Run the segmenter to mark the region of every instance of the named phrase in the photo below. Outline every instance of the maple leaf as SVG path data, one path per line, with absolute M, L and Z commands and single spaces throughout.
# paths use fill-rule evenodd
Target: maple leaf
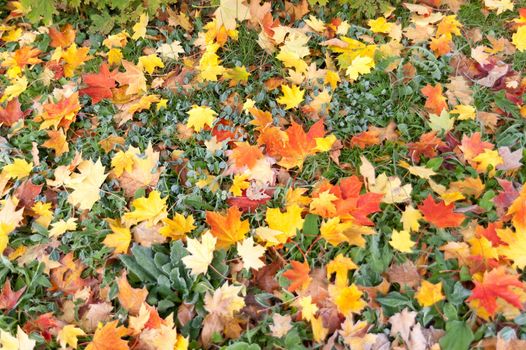
M 205 126 L 212 127 L 213 122 L 215 121 L 215 117 L 217 113 L 207 106 L 201 106 L 193 105 L 191 109 L 187 113 L 189 117 L 186 126 L 193 129 L 197 132 L 201 131 Z
M 422 218 L 420 211 L 416 209 L 412 206 L 408 204 L 402 214 L 402 220 L 403 228 L 404 230 L 409 232 L 411 231 L 416 232 L 420 229 L 420 225 L 418 221 Z
M 339 312 L 347 316 L 353 313 L 358 313 L 367 305 L 365 301 L 361 298 L 363 294 L 354 283 L 349 286 L 343 286 L 333 285 L 329 286 L 329 293 L 332 301 L 337 307 Z
M 202 235 L 201 242 L 196 239 L 188 238 L 187 241 L 187 250 L 189 251 L 190 255 L 183 257 L 182 260 L 186 267 L 191 269 L 191 274 L 196 276 L 202 273 L 206 273 L 213 259 L 213 253 L 215 249 L 217 238 L 212 235 L 208 230 L 206 233 Z
M 66 348 L 68 346 L 74 349 L 76 349 L 78 345 L 78 337 L 87 335 L 82 329 L 78 328 L 73 325 L 66 325 L 58 332 L 57 339 L 62 348 Z
M 126 327 L 122 326 L 118 326 L 118 321 L 116 320 L 105 324 L 102 328 L 98 328 L 95 333 L 91 342 L 87 345 L 86 350 L 129 350 L 128 341 L 121 339 L 121 338 L 130 334 L 130 331 Z
M 324 137 L 325 133 L 324 124 L 322 119 L 321 119 L 313 125 L 312 125 L 307 134 L 300 125 L 295 122 L 292 122 L 290 127 L 286 131 L 287 138 L 282 149 L 278 150 L 278 154 L 282 156 L 282 158 L 278 164 L 288 169 L 296 167 L 302 167 L 303 163 L 307 156 L 312 155 L 316 153 L 316 138 Z
M 411 240 L 411 236 L 409 232 L 407 231 L 401 231 L 393 230 L 393 232 L 391 236 L 391 240 L 389 242 L 390 245 L 397 250 L 404 253 L 411 253 L 413 248 L 416 243 L 415 242 Z
M 289 332 L 292 328 L 292 319 L 290 315 L 284 315 L 284 316 L 277 313 L 274 313 L 272 317 L 272 325 L 269 326 L 270 329 L 273 337 L 280 338 L 284 336 L 289 333 Z
M 61 57 L 65 61 L 64 70 L 64 76 L 69 78 L 73 76 L 76 69 L 82 65 L 83 65 L 85 61 L 89 60 L 91 58 L 88 54 L 89 50 L 89 47 L 85 47 L 77 48 L 77 46 L 74 42 L 67 50 L 63 51 Z
M 86 280 L 81 278 L 82 273 L 86 267 L 81 261 L 75 259 L 73 253 L 71 252 L 66 255 L 60 261 L 62 265 L 56 268 L 52 269 L 51 274 L 52 290 L 60 290 L 67 294 L 73 294 L 84 287 L 89 282 Z
M 397 336 L 397 334 L 400 334 L 403 340 L 407 343 L 409 343 L 409 339 L 411 328 L 414 326 L 417 314 L 417 312 L 413 311 L 409 311 L 408 308 L 404 308 L 401 312 L 395 314 L 389 318 L 389 323 L 391 324 L 391 328 L 390 332 L 391 336 Z
M 196 228 L 194 224 L 194 219 L 192 215 L 185 216 L 179 213 L 175 213 L 172 219 L 167 218 L 163 219 L 164 226 L 160 229 L 159 233 L 166 237 L 170 237 L 174 240 L 180 239 L 186 237 L 186 234 L 190 232 Z
M 315 303 L 312 303 L 312 298 L 309 294 L 309 296 L 300 297 L 297 302 L 297 304 L 301 307 L 302 319 L 309 321 L 310 321 L 314 318 L 316 313 L 318 310 L 318 308 Z
M 237 28 L 236 20 L 241 22 L 245 20 L 250 19 L 250 11 L 249 7 L 243 4 L 243 0 L 221 0 L 219 6 L 214 13 L 216 20 L 216 24 L 217 28 L 224 26 L 226 30 L 233 30 Z
M 18 291 L 14 292 L 11 288 L 11 284 L 10 279 L 6 279 L 4 284 L 0 293 L 0 310 L 4 310 L 9 311 L 16 307 L 20 298 L 25 291 L 27 286 L 22 287 Z
M 133 40 L 137 40 L 140 38 L 144 38 L 146 35 L 146 28 L 148 24 L 149 20 L 149 15 L 144 13 L 140 15 L 139 22 L 138 22 L 132 27 L 133 33 L 132 38 Z
M 60 47 L 65 48 L 71 45 L 75 41 L 76 32 L 71 24 L 66 24 L 60 31 L 54 27 L 49 28 L 49 36 L 51 39 L 50 46 L 54 48 Z
M 45 141 L 42 145 L 43 147 L 53 149 L 57 157 L 69 151 L 69 147 L 66 136 L 63 129 L 61 128 L 58 130 L 48 130 L 47 133 L 49 139 Z
M 261 260 L 264 255 L 266 249 L 260 245 L 254 243 L 253 237 L 248 237 L 242 242 L 237 242 L 237 251 L 243 262 L 243 267 L 248 270 L 253 269 L 258 270 L 266 264 Z
M 446 146 L 444 142 L 436 136 L 436 132 L 432 131 L 421 135 L 419 141 L 415 142 L 408 143 L 409 153 L 412 159 L 419 163 L 421 155 L 423 155 L 428 158 L 432 158 L 436 156 L 438 148 Z
M 423 215 L 423 219 L 436 226 L 440 228 L 456 227 L 460 226 L 465 218 L 463 214 L 453 212 L 454 208 L 454 204 L 446 205 L 443 201 L 439 202 L 435 202 L 432 196 L 429 195 L 418 208 Z
M 105 169 L 99 158 L 95 163 L 90 160 L 83 160 L 77 168 L 79 172 L 77 173 L 73 173 L 69 178 L 64 181 L 64 185 L 68 188 L 73 189 L 73 192 L 68 195 L 68 202 L 82 210 L 88 210 L 92 208 L 95 203 L 100 199 L 100 188 L 108 175 L 104 173 Z
M 519 195 L 513 202 L 509 208 L 507 214 L 512 216 L 512 222 L 517 231 L 522 234 L 526 234 L 526 186 L 523 187 Z
M 431 306 L 440 301 L 445 299 L 445 297 L 442 293 L 442 282 L 435 284 L 429 282 L 424 279 L 420 287 L 415 295 L 415 297 L 421 306 L 426 307 Z
M 207 211 L 206 214 L 206 223 L 211 227 L 211 232 L 217 239 L 217 248 L 222 249 L 229 247 L 237 242 L 242 241 L 250 229 L 248 220 L 241 220 L 241 212 L 238 207 L 234 206 L 228 209 L 226 215 L 222 215 L 218 213 Z
M 121 223 L 117 220 L 107 219 L 112 233 L 107 235 L 103 240 L 103 244 L 110 248 L 114 248 L 114 254 L 126 254 L 128 250 L 132 238 L 130 229 L 126 226 Z
M 281 87 L 283 95 L 276 100 L 279 103 L 285 105 L 286 110 L 296 107 L 303 101 L 305 90 L 300 89 L 297 85 L 293 85 L 290 87 L 287 85 L 282 85 Z
M 307 262 L 301 263 L 297 261 L 291 261 L 291 265 L 292 269 L 288 270 L 283 273 L 283 277 L 284 277 L 291 281 L 291 283 L 288 288 L 291 293 L 300 289 L 305 289 L 309 285 L 311 281 L 311 277 L 309 276 L 310 270 L 309 264 Z
M 294 237 L 299 229 L 300 230 L 303 226 L 304 220 L 301 215 L 303 209 L 296 204 L 287 207 L 283 214 L 279 208 L 267 208 L 266 213 L 266 221 L 270 229 L 280 232 L 276 235 L 275 239 L 281 243 L 285 243 L 290 238 Z
M 233 149 L 229 156 L 229 160 L 234 164 L 237 169 L 240 169 L 246 166 L 250 169 L 254 167 L 257 164 L 258 160 L 262 159 L 264 156 L 262 152 L 257 145 L 251 145 L 247 142 L 235 142 L 236 148 Z
M 109 99 L 113 97 L 111 89 L 116 87 L 115 80 L 116 72 L 110 72 L 108 67 L 106 63 L 102 63 L 100 67 L 98 73 L 90 73 L 82 75 L 82 81 L 87 87 L 82 89 L 79 91 L 80 95 L 89 95 L 92 99 L 92 104 L 96 104 L 103 99 Z
M 440 115 L 443 109 L 447 109 L 446 98 L 442 94 L 442 87 L 440 83 L 436 84 L 438 85 L 433 86 L 429 84 L 420 90 L 422 94 L 427 97 L 425 104 L 425 106 L 428 110 L 437 115 Z
M 167 209 L 166 205 L 167 197 L 161 199 L 161 193 L 154 189 L 147 197 L 137 198 L 132 203 L 134 210 L 123 215 L 124 222 L 131 225 L 139 222 L 146 221 L 149 227 L 157 224 L 165 218 L 167 217 Z
M 375 65 L 374 61 L 371 57 L 367 57 L 357 56 L 346 69 L 346 75 L 353 81 L 357 79 L 361 75 L 370 73 L 372 69 Z
M 139 62 L 138 66 L 142 66 L 145 71 L 150 74 L 154 72 L 156 68 L 164 68 L 164 64 L 160 58 L 155 54 L 149 54 L 151 55 L 143 56 L 139 57 Z
M 128 311 L 133 315 L 137 315 L 141 306 L 145 301 L 148 294 L 147 288 L 132 288 L 128 281 L 126 272 L 123 273 L 117 282 L 118 286 L 118 292 L 117 296 L 120 304 Z
M 7 126 L 11 126 L 21 119 L 23 119 L 25 114 L 21 109 L 21 105 L 17 97 L 14 99 L 10 100 L 4 108 L 0 106 L 0 125 L 2 124 Z
M 519 279 L 519 275 L 508 274 L 505 267 L 501 266 L 490 271 L 486 271 L 480 281 L 474 281 L 475 287 L 467 301 L 479 301 L 481 306 L 488 312 L 490 316 L 494 315 L 497 309 L 497 297 L 508 303 L 521 310 L 523 310 L 523 306 L 518 291 L 514 291 L 514 287 L 521 289 L 524 291 L 526 287 Z
M 517 29 L 516 33 L 514 33 L 512 37 L 512 41 L 515 46 L 518 50 L 522 52 L 526 50 L 526 26 L 521 26 Z
M 25 159 L 17 158 L 10 164 L 5 165 L 2 169 L 1 176 L 5 176 L 8 178 L 17 179 L 19 180 L 28 176 L 31 172 L 33 168 L 33 162 L 28 163 Z
M 124 85 L 128 85 L 125 93 L 128 95 L 138 94 L 147 91 L 146 79 L 142 70 L 140 66 L 137 66 L 130 62 L 123 59 L 122 64 L 126 70 L 126 72 L 119 72 L 114 75 L 114 79 L 122 86 Z
M 28 335 L 17 325 L 17 331 L 16 338 L 9 333 L 3 330 L 0 330 L 0 345 L 2 345 L 2 349 L 9 350 L 33 350 L 36 344 L 36 340 L 30 339 Z
M 183 48 L 182 47 L 180 42 L 176 40 L 173 40 L 171 44 L 165 43 L 161 44 L 156 51 L 158 53 L 162 56 L 161 57 L 175 60 L 178 59 L 179 55 L 180 54 L 185 52 Z

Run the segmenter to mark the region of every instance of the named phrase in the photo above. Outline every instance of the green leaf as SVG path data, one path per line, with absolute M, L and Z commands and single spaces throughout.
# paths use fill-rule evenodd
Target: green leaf
M 474 339 L 474 336 L 472 331 L 466 323 L 462 321 L 455 320 L 446 323 L 446 335 L 440 339 L 439 343 L 442 349 L 455 350 L 468 350 L 471 343 Z
M 42 20 L 44 24 L 48 25 L 52 23 L 52 16 L 57 13 L 56 9 L 54 5 L 55 1 L 53 0 L 40 0 L 36 1 L 32 0 L 21 0 L 22 5 L 26 8 L 30 8 L 29 12 L 26 16 L 32 24 L 37 24 Z
M 259 350 L 261 349 L 259 345 L 255 344 L 250 344 L 243 342 L 237 342 L 225 348 L 227 350 Z

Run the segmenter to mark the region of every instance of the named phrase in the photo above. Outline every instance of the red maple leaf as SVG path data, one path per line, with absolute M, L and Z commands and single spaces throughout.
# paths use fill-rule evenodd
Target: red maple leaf
M 460 226 L 463 221 L 465 217 L 463 214 L 453 212 L 454 204 L 445 205 L 444 201 L 435 202 L 431 195 L 429 195 L 418 208 L 421 212 L 423 214 L 423 218 L 430 223 L 440 228 L 455 227 Z
M 520 296 L 513 291 L 510 287 L 517 287 L 523 289 L 526 287 L 523 282 L 519 281 L 519 276 L 506 274 L 506 271 L 504 267 L 500 267 L 487 272 L 487 270 L 484 274 L 482 282 L 474 281 L 476 287 L 472 290 L 472 294 L 466 301 L 479 300 L 481 306 L 485 308 L 489 314 L 493 316 L 497 308 L 497 298 L 500 298 L 504 300 L 508 303 L 522 310 L 523 306 L 520 300 Z
M 420 160 L 420 156 L 423 155 L 428 158 L 434 158 L 437 154 L 437 149 L 440 147 L 445 147 L 446 145 L 443 141 L 436 136 L 436 132 L 432 131 L 421 135 L 419 141 L 415 142 L 408 143 L 409 153 L 410 156 L 417 164 Z
M 89 95 L 92 99 L 92 104 L 95 104 L 105 98 L 112 98 L 113 96 L 111 89 L 115 87 L 116 83 L 114 78 L 115 74 L 114 72 L 110 72 L 105 62 L 100 67 L 99 73 L 91 73 L 82 75 L 82 80 L 88 87 L 80 90 L 80 95 Z
M 8 278 L 4 284 L 4 285 L 0 294 L 0 309 L 9 311 L 13 309 L 17 305 L 18 301 L 25 290 L 26 286 L 22 287 L 22 288 L 15 292 L 11 288 L 11 284 Z
M 19 120 L 23 118 L 24 114 L 21 108 L 21 104 L 17 98 L 8 102 L 5 108 L 0 107 L 0 124 L 3 124 L 7 126 L 11 126 Z
M 291 261 L 292 269 L 288 270 L 282 274 L 283 276 L 291 281 L 291 283 L 288 288 L 289 292 L 293 292 L 299 289 L 304 285 L 307 284 L 310 279 L 309 275 L 310 271 L 310 268 L 307 262 L 301 263 L 297 261 Z

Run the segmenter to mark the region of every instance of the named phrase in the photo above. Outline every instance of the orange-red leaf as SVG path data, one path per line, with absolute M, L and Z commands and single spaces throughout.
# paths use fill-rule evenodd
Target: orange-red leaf
M 17 304 L 19 299 L 24 292 L 27 286 L 22 287 L 22 288 L 15 292 L 11 290 L 11 284 L 9 279 L 7 279 L 0 293 L 0 310 L 5 310 L 9 311 L 14 308 Z
M 248 167 L 249 169 L 255 166 L 258 160 L 264 157 L 262 152 L 257 145 L 251 145 L 247 142 L 235 142 L 236 147 L 233 150 L 229 157 L 229 160 L 234 163 L 235 167 L 238 168 Z
M 508 303 L 522 310 L 523 306 L 520 300 L 520 296 L 513 291 L 510 287 L 515 287 L 525 289 L 526 287 L 523 282 L 519 281 L 519 275 L 507 275 L 504 267 L 500 267 L 487 272 L 485 271 L 482 282 L 475 281 L 475 287 L 472 291 L 472 295 L 466 301 L 478 300 L 480 301 L 480 305 L 485 308 L 490 315 L 494 315 L 497 308 L 497 298 L 503 299 Z
M 21 105 L 17 97 L 7 103 L 5 108 L 0 107 L 0 124 L 8 126 L 12 125 L 25 116 L 21 109 Z
M 54 48 L 60 47 L 65 48 L 69 46 L 74 42 L 76 33 L 71 24 L 66 24 L 60 31 L 54 27 L 49 28 L 49 35 L 51 39 L 50 46 Z
M 134 315 L 138 314 L 141 306 L 145 301 L 148 294 L 147 288 L 132 288 L 127 279 L 126 272 L 124 272 L 118 281 L 118 298 L 121 305 L 132 314 Z
M 120 338 L 129 335 L 130 331 L 126 327 L 122 326 L 117 327 L 119 321 L 113 321 L 106 324 L 95 332 L 92 342 L 86 347 L 86 350 L 129 350 L 128 342 Z
M 115 74 L 114 72 L 110 72 L 105 62 L 100 67 L 99 73 L 82 74 L 82 81 L 88 86 L 85 88 L 80 90 L 80 95 L 89 95 L 92 99 L 92 104 L 95 104 L 105 98 L 112 98 L 113 96 L 111 89 L 115 87 L 116 83 L 114 78 Z
M 443 109 L 447 108 L 446 98 L 442 94 L 442 87 L 440 83 L 434 86 L 429 84 L 420 90 L 422 94 L 428 98 L 425 103 L 425 107 L 431 112 L 435 114 L 440 115 Z
M 243 240 L 246 234 L 250 229 L 248 220 L 241 220 L 241 212 L 238 207 L 234 206 L 228 209 L 226 215 L 222 215 L 218 213 L 207 211 L 206 214 L 206 223 L 211 226 L 211 234 L 217 238 L 217 242 L 216 247 L 220 249 L 227 248 L 239 241 Z
M 453 212 L 454 207 L 454 203 L 447 205 L 443 202 L 445 201 L 435 202 L 431 195 L 429 195 L 418 208 L 421 212 L 423 214 L 423 218 L 430 223 L 440 228 L 455 227 L 460 226 L 463 221 L 465 217 L 463 214 Z
M 291 281 L 291 283 L 288 289 L 291 293 L 301 288 L 306 286 L 310 280 L 309 272 L 310 274 L 310 268 L 307 262 L 301 263 L 297 261 L 291 261 L 292 269 L 289 270 L 283 273 L 283 276 Z

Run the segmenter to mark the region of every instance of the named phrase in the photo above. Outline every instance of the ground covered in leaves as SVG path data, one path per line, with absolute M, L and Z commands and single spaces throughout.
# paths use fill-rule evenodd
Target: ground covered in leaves
M 129 27 L 95 28 L 81 11 L 65 7 L 43 19 L 24 1 L 3 2 L 0 35 L 0 349 L 251 349 L 406 349 L 411 350 L 526 349 L 526 210 L 525 125 L 526 9 L 513 0 L 458 0 L 382 1 L 372 19 L 365 19 L 349 1 L 296 1 L 222 0 L 215 2 L 183 2 L 148 13 L 145 9 Z

